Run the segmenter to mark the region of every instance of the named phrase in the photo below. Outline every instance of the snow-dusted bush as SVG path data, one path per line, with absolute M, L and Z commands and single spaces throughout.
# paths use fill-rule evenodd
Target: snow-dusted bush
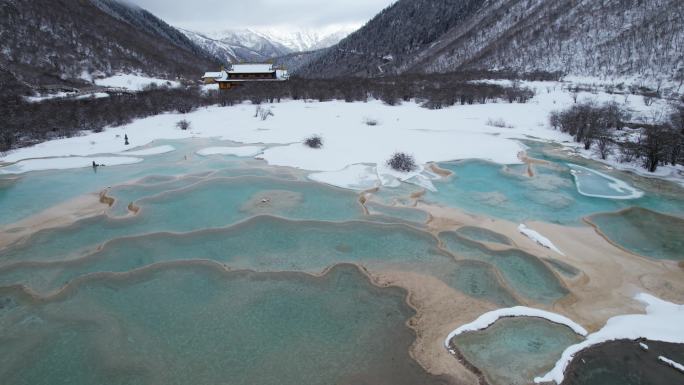
M 387 161 L 387 165 L 393 169 L 397 171 L 405 172 L 409 172 L 414 171 L 417 167 L 415 160 L 413 156 L 409 154 L 401 152 L 396 152 L 398 153 L 393 154 L 391 158 Z
M 364 120 L 364 124 L 366 124 L 368 126 L 376 126 L 379 124 L 378 120 L 370 118 L 365 118 Z
M 185 119 L 182 120 L 176 123 L 176 125 L 179 129 L 184 130 L 188 130 L 190 126 L 191 125 L 189 121 Z
M 489 118 L 486 123 L 486 125 L 494 127 L 505 128 L 513 128 L 513 126 L 508 124 L 502 119 L 500 118 L 495 120 L 491 118 Z
M 267 117 L 274 116 L 274 114 L 270 108 L 264 108 L 261 110 L 260 117 L 263 122 L 269 118 Z
M 323 141 L 321 136 L 317 135 L 314 135 L 310 137 L 306 139 L 305 138 L 304 144 L 308 147 L 312 148 L 313 149 L 320 149 L 323 145 Z
M 274 116 L 274 114 L 271 109 L 266 107 L 262 107 L 261 105 L 257 105 L 254 117 L 256 118 L 258 117 L 263 121 L 267 120 L 269 116 Z

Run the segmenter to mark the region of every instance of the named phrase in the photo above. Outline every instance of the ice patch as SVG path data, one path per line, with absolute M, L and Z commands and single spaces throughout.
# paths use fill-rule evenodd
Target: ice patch
M 92 161 L 96 162 L 98 165 L 107 166 L 124 165 L 142 162 L 142 158 L 119 156 L 121 157 L 73 157 L 51 158 L 44 158 L 23 160 L 8 166 L 0 168 L 0 174 L 19 174 L 33 171 L 70 169 L 92 167 Z
M 499 309 L 483 314 L 474 321 L 470 323 L 461 326 L 450 333 L 445 340 L 445 347 L 450 350 L 449 344 L 452 339 L 458 335 L 469 332 L 486 329 L 497 321 L 498 319 L 508 317 L 531 317 L 542 318 L 558 324 L 565 325 L 581 336 L 585 336 L 589 333 L 580 325 L 568 318 L 559 314 L 538 309 L 520 306 L 515 307 Z
M 625 182 L 605 174 L 592 169 L 574 164 L 568 163 L 576 185 L 577 191 L 581 194 L 585 196 L 610 199 L 619 199 L 623 200 L 639 198 L 643 196 L 643 192 L 634 188 Z
M 649 348 L 647 344 L 643 343 L 639 343 L 640 347 L 644 350 L 649 350 Z
M 609 319 L 602 329 L 589 335 L 585 341 L 571 346 L 565 350 L 553 369 L 543 376 L 535 378 L 535 383 L 540 383 L 554 381 L 559 384 L 564 380 L 564 371 L 577 353 L 594 345 L 609 341 L 623 339 L 636 340 L 642 338 L 650 340 L 674 343 L 684 343 L 684 305 L 674 304 L 644 293 L 635 296 L 636 300 L 646 305 L 646 314 L 632 314 L 616 316 Z
M 228 147 L 222 147 L 210 147 L 202 149 L 196 152 L 197 154 L 202 156 L 219 155 L 231 155 L 241 157 L 250 157 L 255 156 L 263 152 L 265 147 L 259 146 Z
M 381 182 L 378 176 L 376 168 L 371 165 L 359 164 L 355 164 L 338 171 L 329 171 L 309 174 L 308 178 L 315 181 L 343 188 L 363 191 L 381 186 Z
M 518 228 L 519 232 L 534 241 L 538 244 L 544 247 L 554 251 L 561 255 L 566 255 L 558 249 L 550 240 L 542 235 L 536 231 L 529 228 L 525 224 L 520 224 Z
M 175 147 L 168 145 L 159 146 L 140 150 L 127 151 L 119 153 L 122 155 L 137 156 L 142 156 L 155 155 L 162 154 L 170 152 L 175 151 Z

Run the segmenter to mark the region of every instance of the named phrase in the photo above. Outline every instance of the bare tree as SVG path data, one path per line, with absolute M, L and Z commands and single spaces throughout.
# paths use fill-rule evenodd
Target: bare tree
M 668 148 L 668 142 L 667 144 L 668 135 L 667 128 L 661 125 L 654 125 L 645 129 L 639 141 L 641 153 L 643 158 L 643 166 L 650 172 L 655 172 L 660 164 L 667 158 Z
M 597 151 L 602 160 L 606 160 L 609 155 L 612 154 L 612 136 L 606 133 L 597 136 L 596 140 L 597 146 Z

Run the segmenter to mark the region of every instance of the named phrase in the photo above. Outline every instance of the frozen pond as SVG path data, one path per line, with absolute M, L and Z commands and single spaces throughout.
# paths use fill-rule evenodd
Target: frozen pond
M 620 180 L 592 169 L 574 164 L 568 164 L 575 181 L 576 186 L 580 194 L 593 197 L 612 199 L 635 199 L 643 196 L 643 192 L 640 191 Z

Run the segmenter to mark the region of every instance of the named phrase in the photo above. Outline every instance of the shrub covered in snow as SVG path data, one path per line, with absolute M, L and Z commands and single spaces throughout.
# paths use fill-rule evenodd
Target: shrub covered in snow
M 184 119 L 180 121 L 175 125 L 180 129 L 183 130 L 188 130 L 190 126 L 190 122 L 185 119 Z
M 489 126 L 501 128 L 513 128 L 513 126 L 509 125 L 504 120 L 500 118 L 495 120 L 491 118 L 489 118 L 486 123 Z
M 407 154 L 402 152 L 397 152 L 387 161 L 387 165 L 393 169 L 397 171 L 405 172 L 409 172 L 414 171 L 417 167 L 415 160 L 412 155 Z
M 274 116 L 274 114 L 271 109 L 266 107 L 262 107 L 261 105 L 257 105 L 254 117 L 258 117 L 263 121 L 267 120 L 269 116 Z
M 320 149 L 323 145 L 323 141 L 321 136 L 317 135 L 314 135 L 310 137 L 306 139 L 305 138 L 304 144 L 308 147 L 312 148 L 313 149 Z
M 366 124 L 368 126 L 376 126 L 379 124 L 378 120 L 370 118 L 365 118 L 364 120 L 364 124 Z

